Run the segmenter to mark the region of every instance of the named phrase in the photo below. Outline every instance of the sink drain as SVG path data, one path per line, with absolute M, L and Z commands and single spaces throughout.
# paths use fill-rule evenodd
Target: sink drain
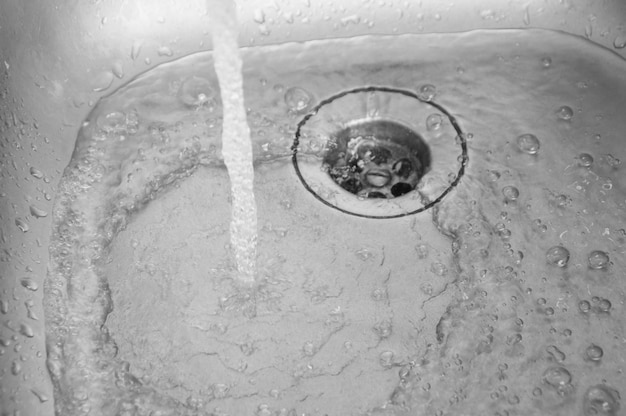
M 324 158 L 323 169 L 327 171 L 331 178 L 344 189 L 358 196 L 370 198 L 395 198 L 406 194 L 415 189 L 419 181 L 430 166 L 430 151 L 423 138 L 407 127 L 395 121 L 375 119 L 363 119 L 349 124 L 332 138 L 328 145 L 329 149 Z
M 298 123 L 292 148 L 294 168 L 305 188 L 323 203 L 348 214 L 371 218 L 393 218 L 422 212 L 439 202 L 461 179 L 468 159 L 466 141 L 455 119 L 441 106 L 431 101 L 422 100 L 411 91 L 382 87 L 364 87 L 342 92 L 321 102 Z

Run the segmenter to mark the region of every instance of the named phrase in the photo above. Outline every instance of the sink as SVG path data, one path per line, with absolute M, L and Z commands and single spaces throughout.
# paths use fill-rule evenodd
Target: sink
M 626 6 L 620 2 L 516 2 L 356 1 L 337 5 L 308 2 L 261 1 L 238 5 L 245 88 L 255 154 L 259 210 L 259 268 L 262 282 L 253 311 L 228 277 L 228 179 L 219 154 L 220 100 L 196 102 L 180 94 L 205 79 L 218 91 L 211 67 L 211 38 L 203 1 L 187 3 L 127 1 L 50 4 L 0 0 L 1 97 L 3 253 L 0 300 L 1 414 L 55 414 L 83 414 L 140 413 L 137 401 L 168 414 L 280 414 L 281 409 L 318 414 L 403 414 L 411 408 L 436 414 L 538 410 L 551 414 L 623 414 L 624 312 L 623 252 L 626 245 L 622 140 L 625 88 Z M 106 176 L 127 186 L 124 197 L 94 190 L 94 206 L 116 206 L 126 209 L 109 238 L 99 271 L 105 280 L 75 280 L 77 294 L 89 283 L 107 283 L 99 314 L 85 304 L 85 326 L 64 326 L 77 316 L 66 313 L 67 291 L 59 290 L 59 228 L 81 182 L 67 179 L 83 166 L 86 149 L 94 143 L 96 127 L 140 143 L 159 134 L 165 144 L 143 148 L 141 161 L 122 144 L 114 143 L 95 158 Z M 429 147 L 429 164 L 418 184 L 389 199 L 350 194 L 324 171 L 324 148 L 365 117 L 414 131 Z M 80 365 L 95 366 L 109 363 L 111 379 L 81 378 Z M 389 174 L 378 164 L 365 177 L 368 185 L 382 190 Z M 97 389 L 118 394 L 114 405 L 88 408 Z M 159 107 L 149 94 L 169 94 L 181 112 Z M 305 107 L 290 106 L 289 88 L 308 93 Z M 140 129 L 132 133 L 132 112 L 115 113 L 124 106 L 138 109 Z M 92 338 L 63 331 L 71 328 L 98 329 Z M 295 158 L 306 177 L 304 183 L 294 169 Z M 69 338 L 80 341 L 62 350 Z

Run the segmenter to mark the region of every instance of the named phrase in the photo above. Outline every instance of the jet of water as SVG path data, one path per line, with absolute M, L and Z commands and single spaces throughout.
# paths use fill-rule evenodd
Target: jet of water
M 231 181 L 232 214 L 230 231 L 231 235 L 231 245 L 234 253 L 240 280 L 245 283 L 255 282 L 256 263 L 257 223 L 256 204 L 253 191 L 253 181 L 254 177 L 252 147 L 249 127 L 247 123 L 244 103 L 242 73 L 242 63 L 238 48 L 238 27 L 234 0 L 207 0 L 207 13 L 209 17 L 213 44 L 214 65 L 220 87 L 223 110 L 222 145 L 222 153 Z

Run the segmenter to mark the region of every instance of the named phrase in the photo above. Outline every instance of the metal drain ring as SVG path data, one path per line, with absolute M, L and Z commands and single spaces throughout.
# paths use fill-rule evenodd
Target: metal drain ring
M 432 101 L 427 101 L 420 99 L 418 95 L 412 91 L 387 87 L 369 86 L 367 87 L 361 87 L 341 92 L 335 95 L 321 101 L 309 112 L 304 116 L 297 126 L 293 143 L 291 148 L 292 152 L 292 161 L 297 175 L 304 186 L 314 197 L 326 205 L 347 214 L 365 218 L 372 218 L 383 219 L 396 218 L 416 214 L 425 211 L 429 209 L 441 201 L 451 190 L 457 186 L 465 172 L 465 167 L 468 162 L 467 147 L 466 139 L 456 119 L 444 108 L 440 105 Z M 302 130 L 309 120 L 316 115 L 323 107 L 351 94 L 373 92 L 394 93 L 417 100 L 422 103 L 432 107 L 442 113 L 448 120 L 456 133 L 458 143 L 461 149 L 461 156 L 462 160 L 458 171 L 454 179 L 447 188 L 435 198 L 418 208 L 388 215 L 383 214 L 377 215 L 354 212 L 330 202 L 316 192 L 310 185 L 305 178 L 301 170 L 298 160 L 298 153 L 302 137 Z

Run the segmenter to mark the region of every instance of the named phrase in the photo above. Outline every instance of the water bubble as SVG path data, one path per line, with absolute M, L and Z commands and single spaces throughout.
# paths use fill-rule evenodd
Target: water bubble
M 29 231 L 29 226 L 23 219 L 19 218 L 18 217 L 15 221 L 15 225 L 23 232 L 25 233 Z
M 310 107 L 312 103 L 313 99 L 313 95 L 304 89 L 297 87 L 292 87 L 287 90 L 284 95 L 284 100 L 287 105 L 290 112 L 296 114 L 300 114 L 306 112 Z
M 606 269 L 609 264 L 609 257 L 607 253 L 599 250 L 595 250 L 589 254 L 588 261 L 589 267 L 592 269 L 599 270 Z
M 618 49 L 622 49 L 626 47 L 626 35 L 619 35 L 614 39 L 613 44 L 614 48 Z
M 437 93 L 436 88 L 434 85 L 430 84 L 425 84 L 420 87 L 417 95 L 420 100 L 425 101 L 432 101 L 436 95 Z
M 535 135 L 531 134 L 521 134 L 517 139 L 517 144 L 520 150 L 525 153 L 532 155 L 537 154 L 540 147 L 540 143 L 538 139 Z
M 554 265 L 558 267 L 565 267 L 569 260 L 570 254 L 568 250 L 564 247 L 560 246 L 554 246 L 549 248 L 546 253 L 546 257 L 548 264 Z
M 210 81 L 202 77 L 192 76 L 184 81 L 181 85 L 178 94 L 180 101 L 187 106 L 195 107 L 203 105 L 213 99 L 215 92 Z
M 556 114 L 559 119 L 568 121 L 572 119 L 573 115 L 573 111 L 571 107 L 567 106 L 562 106 L 557 110 Z
M 4 299 L 0 299 L 0 312 L 3 314 L 7 314 L 9 310 L 9 306 L 8 302 Z
M 590 387 L 585 394 L 583 402 L 584 412 L 584 416 L 617 416 L 620 408 L 619 397 L 619 393 L 613 389 L 601 384 Z
M 37 291 L 38 287 L 38 285 L 33 279 L 27 277 L 23 278 L 22 278 L 20 282 L 23 287 L 31 291 Z
M 426 126 L 428 131 L 431 131 L 438 130 L 441 128 L 443 121 L 443 117 L 439 114 L 432 114 L 427 117 L 426 122 Z
M 519 195 L 519 191 L 516 187 L 512 186 L 507 186 L 503 187 L 501 192 L 507 201 L 514 201 L 518 199 Z
M 585 354 L 586 358 L 592 361 L 600 361 L 603 355 L 603 351 L 601 347 L 594 344 L 592 344 L 586 349 Z
M 593 158 L 590 154 L 586 153 L 582 153 L 577 156 L 577 158 L 579 166 L 584 167 L 591 167 L 593 163 Z
M 31 176 L 32 176 L 37 179 L 42 179 L 44 176 L 43 172 L 31 166 L 30 171 Z
M 552 61 L 550 57 L 545 57 L 541 59 L 541 63 L 544 68 L 548 68 L 552 65 Z
M 30 214 L 36 218 L 42 218 L 47 216 L 48 215 L 47 211 L 41 209 L 34 206 L 30 206 Z

